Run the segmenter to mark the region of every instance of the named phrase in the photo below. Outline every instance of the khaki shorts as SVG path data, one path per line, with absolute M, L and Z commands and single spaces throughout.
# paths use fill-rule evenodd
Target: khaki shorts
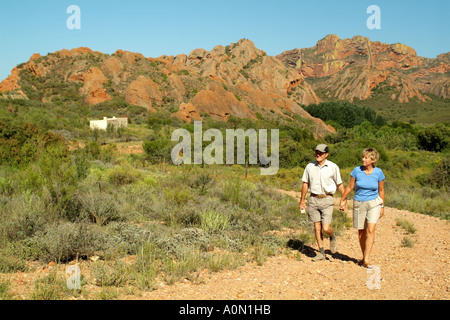
M 331 224 L 334 205 L 334 199 L 331 195 L 324 198 L 313 197 L 311 196 L 308 201 L 308 209 L 307 207 L 308 212 L 309 220 L 313 222 L 322 222 L 322 224 Z
M 353 207 L 353 227 L 360 230 L 366 228 L 366 223 L 377 223 L 379 219 L 381 211 L 381 206 L 383 203 L 382 197 L 376 197 L 378 198 L 368 201 L 360 201 L 354 200 Z

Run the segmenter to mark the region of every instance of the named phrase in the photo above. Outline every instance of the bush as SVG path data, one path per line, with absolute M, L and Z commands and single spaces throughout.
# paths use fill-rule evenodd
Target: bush
M 103 287 L 108 286 L 114 286 L 118 287 L 123 286 L 127 283 L 129 274 L 128 267 L 121 261 L 108 263 L 107 262 L 97 261 L 94 266 L 93 273 L 95 280 L 96 285 Z
M 0 120 L 0 164 L 4 164 L 17 165 L 30 163 L 36 160 L 41 154 L 49 152 L 48 148 L 54 146 L 65 147 L 62 138 L 58 135 L 48 132 L 41 132 L 38 127 L 30 123 L 17 123 L 12 121 Z
M 171 154 L 170 141 L 166 138 L 162 136 L 158 137 L 151 137 L 143 143 L 143 148 L 147 155 L 151 157 L 158 158 L 170 159 L 171 158 Z
M 131 254 L 135 253 L 136 249 L 141 246 L 149 239 L 150 235 L 150 231 L 147 230 L 132 223 L 124 222 L 111 222 L 107 228 L 107 233 L 111 238 L 107 246 L 104 246 L 106 250 L 110 252 L 113 250 L 120 254 Z
M 193 196 L 190 189 L 186 187 L 182 186 L 180 187 L 176 187 L 172 189 L 165 189 L 163 190 L 164 198 L 168 200 L 170 202 L 178 206 L 186 204 L 193 198 Z
M 200 214 L 201 222 L 201 226 L 203 230 L 209 233 L 213 233 L 217 231 L 222 231 L 226 230 L 229 226 L 230 218 L 222 213 L 218 212 L 213 209 L 209 209 L 211 210 L 206 210 Z
M 450 126 L 439 123 L 432 126 L 421 129 L 418 134 L 418 140 L 420 147 L 425 150 L 438 152 L 443 150 L 450 146 Z
M 34 285 L 34 289 L 31 295 L 31 300 L 58 300 L 62 298 L 69 289 L 67 288 L 65 279 L 61 276 L 56 274 L 56 272 L 52 272 L 46 276 L 35 281 Z
M 42 230 L 49 221 L 45 204 L 40 198 L 34 195 L 13 196 L 8 202 L 3 205 L 0 205 L 0 209 L 3 213 L 2 218 L 0 221 L 0 238 L 10 241 L 19 241 L 32 236 L 37 232 Z
M 437 188 L 446 187 L 450 187 L 450 158 L 445 158 L 447 159 L 439 159 L 436 165 L 428 176 L 427 179 L 430 185 Z
M 98 193 L 88 192 L 90 193 L 82 194 L 78 195 L 78 199 L 82 205 L 82 207 L 92 221 L 100 226 L 105 225 L 113 221 L 117 221 L 122 220 L 122 218 L 116 201 L 112 195 L 105 193 Z
M 195 177 L 195 178 L 191 185 L 192 188 L 197 189 L 200 195 L 205 195 L 210 188 L 215 184 L 215 180 L 214 179 L 210 174 L 206 173 L 202 173 Z
M 35 233 L 37 234 L 27 242 L 36 251 L 39 258 L 47 262 L 52 261 L 59 263 L 65 263 L 73 260 L 77 258 L 88 257 L 94 254 L 96 250 L 100 249 L 98 235 L 90 229 L 87 225 L 67 222 L 63 223 L 56 223 L 47 225 L 44 231 Z
M 361 107 L 346 101 L 338 101 L 334 102 L 324 102 L 317 104 L 311 104 L 304 109 L 313 116 L 322 119 L 323 121 L 327 121 L 331 120 L 346 128 L 350 128 L 360 124 L 366 121 L 378 126 L 384 125 L 386 121 L 382 116 L 377 115 L 375 111 L 367 107 Z
M 416 232 L 416 228 L 415 228 L 413 223 L 405 219 L 396 219 L 396 225 L 401 227 L 407 231 L 409 233 L 413 234 Z
M 25 261 L 19 258 L 9 255 L 4 252 L 0 251 L 0 256 L 3 256 L 0 260 L 0 273 L 9 273 L 24 272 L 28 270 L 26 266 Z M 0 296 L 1 298 L 1 293 Z
M 404 237 L 404 238 L 401 243 L 401 246 L 404 247 L 409 247 L 409 248 L 413 247 L 414 243 L 413 240 L 408 237 Z
M 108 178 L 109 182 L 118 187 L 131 184 L 135 182 L 137 179 L 141 177 L 141 173 L 130 166 L 126 165 L 127 166 L 117 166 L 109 173 Z
M 22 170 L 18 172 L 18 186 L 21 192 L 30 192 L 35 193 L 44 200 L 49 215 L 56 217 L 69 217 L 76 216 L 78 208 L 74 202 L 73 198 L 78 186 L 78 174 L 76 164 L 71 161 L 60 148 L 52 148 L 40 156 L 35 163 L 30 164 Z

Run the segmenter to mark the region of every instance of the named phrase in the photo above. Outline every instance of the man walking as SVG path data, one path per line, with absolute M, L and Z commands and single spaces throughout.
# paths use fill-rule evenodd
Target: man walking
M 302 214 L 306 208 L 310 221 L 314 222 L 315 236 L 319 248 L 319 252 L 313 259 L 313 261 L 319 261 L 325 259 L 322 230 L 330 236 L 330 250 L 333 254 L 337 252 L 337 242 L 331 224 L 334 205 L 334 200 L 333 195 L 337 189 L 342 196 L 345 190 L 341 178 L 339 167 L 334 163 L 328 160 L 329 150 L 328 146 L 324 144 L 319 144 L 315 149 L 315 155 L 316 161 L 309 163 L 306 167 L 302 179 L 303 183 L 301 193 L 301 199 L 299 204 L 299 208 Z M 305 204 L 305 199 L 308 192 L 310 192 L 310 196 L 308 202 L 308 208 Z

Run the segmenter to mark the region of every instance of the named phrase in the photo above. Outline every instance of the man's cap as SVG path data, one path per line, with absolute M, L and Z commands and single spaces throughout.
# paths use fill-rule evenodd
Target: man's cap
M 326 153 L 330 152 L 329 151 L 329 147 L 325 144 L 320 144 L 316 146 L 315 150 L 318 151 Z

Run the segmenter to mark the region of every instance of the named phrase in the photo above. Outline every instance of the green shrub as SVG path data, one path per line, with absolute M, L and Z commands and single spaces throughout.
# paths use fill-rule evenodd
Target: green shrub
M 59 300 L 63 298 L 69 291 L 67 288 L 65 279 L 61 276 L 60 276 L 55 272 L 51 272 L 46 276 L 35 281 L 34 285 L 34 289 L 31 295 L 31 300 Z
M 413 247 L 414 243 L 413 240 L 408 237 L 404 237 L 401 244 L 402 247 L 409 247 L 409 248 Z
M 313 116 L 321 119 L 325 121 L 331 120 L 335 121 L 344 127 L 349 128 L 353 127 L 367 121 L 373 124 L 382 125 L 386 123 L 386 120 L 382 117 L 376 114 L 376 112 L 367 107 L 361 107 L 346 101 L 336 101 L 331 102 L 322 102 L 318 104 L 311 104 L 304 109 Z
M 144 141 L 143 146 L 142 144 L 144 150 L 149 157 L 158 158 L 163 158 L 167 159 L 167 160 L 171 158 L 171 154 L 170 141 L 166 138 L 162 136 L 158 137 L 150 137 L 148 140 Z
M 39 252 L 38 257 L 45 261 L 53 261 L 59 263 L 63 263 L 71 261 L 77 258 L 88 257 L 94 254 L 101 247 L 99 241 L 99 235 L 86 225 L 84 224 L 66 222 L 64 223 L 60 223 L 48 224 L 44 231 L 36 233 L 28 242 L 29 245 L 34 248 L 35 251 Z
M 116 186 L 120 186 L 124 185 L 131 184 L 135 181 L 135 177 L 131 174 L 122 168 L 116 168 L 112 171 L 111 171 L 108 178 L 109 182 Z
M 209 209 L 211 210 L 206 210 L 202 212 L 200 216 L 201 222 L 201 226 L 203 230 L 209 233 L 213 233 L 218 231 L 222 231 L 226 230 L 229 226 L 230 218 L 226 215 L 213 209 Z
M 10 241 L 19 241 L 32 236 L 37 232 L 43 230 L 45 226 L 49 221 L 46 206 L 42 199 L 32 194 L 29 195 L 23 194 L 24 195 L 11 197 L 10 200 L 0 207 L 3 213 L 0 220 L 0 238 Z
M 195 177 L 195 178 L 191 185 L 192 188 L 197 189 L 200 195 L 205 195 L 210 188 L 215 184 L 215 180 L 214 179 L 210 174 L 206 173 L 202 173 Z
M 449 188 L 450 186 L 450 158 L 445 158 L 447 159 L 439 159 L 436 164 L 432 171 L 430 173 L 427 178 L 429 185 L 438 188 Z
M 164 189 L 163 192 L 164 196 L 168 201 L 173 203 L 178 206 L 187 204 L 193 197 L 193 196 L 189 188 L 182 186 L 183 187 L 178 187 L 171 189 Z
M 49 132 L 43 132 L 36 126 L 30 123 L 19 123 L 12 121 L 0 120 L 0 164 L 7 164 L 14 165 L 27 164 L 34 161 L 43 153 L 49 152 L 48 148 L 56 146 L 63 148 L 64 144 L 60 136 Z
M 36 194 L 43 198 L 46 203 L 50 215 L 54 216 L 65 217 L 77 215 L 77 208 L 73 201 L 74 196 L 78 186 L 78 174 L 76 166 L 68 156 L 64 147 L 59 146 L 55 146 L 48 149 L 40 155 L 36 162 L 30 164 L 18 172 L 18 184 L 21 191 L 30 192 L 36 192 Z
M 162 235 L 152 240 L 155 245 L 160 249 L 162 253 L 177 256 L 181 254 L 185 248 L 190 248 L 190 250 L 197 250 L 206 251 L 208 247 L 209 242 L 211 239 L 209 235 L 205 230 L 197 228 L 183 228 L 173 235 Z
M 106 232 L 112 238 L 110 244 L 106 249 L 113 247 L 120 247 L 122 251 L 122 254 L 132 254 L 136 252 L 136 248 L 140 247 L 147 242 L 150 236 L 150 231 L 147 230 L 133 223 L 125 222 L 112 222 L 108 224 Z
M 415 229 L 414 224 L 407 220 L 403 219 L 396 219 L 396 225 L 401 227 L 407 231 L 407 232 L 412 234 L 416 232 L 416 227 Z
M 78 199 L 82 206 L 82 207 L 92 221 L 100 226 L 105 225 L 113 221 L 118 221 L 122 220 L 122 217 L 118 207 L 118 204 L 113 196 L 104 192 L 100 192 L 96 193 L 92 192 L 84 193 L 78 195 Z
M 450 126 L 443 124 L 440 123 L 421 129 L 418 134 L 418 140 L 420 147 L 425 150 L 438 152 L 443 150 L 450 146 Z
M 0 281 L 0 300 L 12 300 L 13 296 L 11 292 L 10 285 L 10 281 L 8 280 L 4 281 Z
M 200 223 L 200 214 L 197 208 L 194 208 L 190 206 L 184 206 L 186 207 L 181 206 L 180 208 L 173 208 L 169 207 L 165 209 L 169 211 L 165 216 L 164 220 L 169 226 L 174 227 L 197 227 Z
M 0 273 L 9 273 L 24 272 L 28 271 L 28 269 L 26 265 L 24 260 L 14 256 L 12 256 L 6 252 L 2 250 L 0 250 L 0 257 L 1 255 L 0 264 Z
M 119 287 L 124 286 L 128 282 L 130 274 L 129 271 L 129 267 L 124 263 L 120 261 L 113 262 L 109 262 L 97 261 L 94 266 L 93 270 L 93 274 L 95 279 L 95 284 L 102 287 L 114 286 Z

